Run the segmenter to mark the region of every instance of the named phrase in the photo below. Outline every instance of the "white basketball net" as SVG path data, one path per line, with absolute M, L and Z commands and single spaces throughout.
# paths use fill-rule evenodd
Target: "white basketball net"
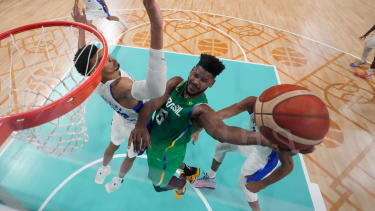
M 86 77 L 82 77 L 74 68 L 73 58 L 77 50 L 78 34 L 78 29 L 74 27 L 67 27 L 58 26 L 54 27 L 44 27 L 9 36 L 9 37 L 0 41 L 0 54 L 1 58 L 8 58 L 8 65 L 3 63 L 0 73 L 0 115 L 2 116 L 21 113 L 32 110 L 48 104 L 59 99 L 76 88 L 86 80 Z M 18 139 L 31 143 L 50 156 L 57 157 L 63 154 L 70 153 L 75 149 L 82 147 L 88 140 L 87 130 L 84 119 L 85 109 L 85 102 L 70 112 L 52 121 L 37 127 L 12 133 L 12 137 Z M 98 39 L 92 33 L 86 32 L 86 37 L 87 43 L 100 43 Z

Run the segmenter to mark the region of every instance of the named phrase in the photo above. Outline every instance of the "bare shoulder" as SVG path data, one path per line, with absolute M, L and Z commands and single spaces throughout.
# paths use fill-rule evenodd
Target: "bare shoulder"
M 176 86 L 184 80 L 184 79 L 178 76 L 176 76 L 172 77 L 172 78 L 168 80 L 167 85 L 168 87 L 168 85 L 171 86 Z
M 192 113 L 192 118 L 198 118 L 199 116 L 209 114 L 216 115 L 214 110 L 207 104 L 205 103 L 203 103 L 201 104 L 194 109 Z
M 173 77 L 167 81 L 166 89 L 168 93 L 169 92 L 174 89 L 177 85 L 183 81 L 184 80 L 180 77 L 178 76 L 174 76 L 176 77 Z
M 113 94 L 115 98 L 121 98 L 130 97 L 131 95 L 131 91 L 133 83 L 133 81 L 129 78 L 125 77 L 121 77 L 112 83 L 112 94 Z

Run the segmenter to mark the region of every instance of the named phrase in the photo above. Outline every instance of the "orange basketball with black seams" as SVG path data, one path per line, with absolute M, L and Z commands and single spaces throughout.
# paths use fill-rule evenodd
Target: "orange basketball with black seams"
M 255 121 L 261 133 L 267 138 L 278 145 L 281 149 L 289 149 L 310 150 L 313 146 L 322 142 L 329 129 L 329 113 L 323 101 L 312 93 L 311 91 L 301 86 L 289 84 L 284 84 L 271 87 L 264 91 L 257 100 L 255 106 Z

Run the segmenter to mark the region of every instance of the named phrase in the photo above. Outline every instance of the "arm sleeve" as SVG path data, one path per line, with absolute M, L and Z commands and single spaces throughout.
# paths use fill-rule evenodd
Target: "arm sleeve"
M 166 84 L 166 65 L 163 50 L 150 49 L 149 61 L 148 62 L 148 67 L 146 75 L 146 80 L 138 81 L 134 82 L 132 86 L 131 94 L 135 99 L 139 100 L 156 98 L 160 97 L 165 94 Z

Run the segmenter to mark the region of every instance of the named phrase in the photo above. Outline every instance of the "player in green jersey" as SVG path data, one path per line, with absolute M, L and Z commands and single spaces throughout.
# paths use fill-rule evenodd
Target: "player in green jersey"
M 223 122 L 207 104 L 207 99 L 204 93 L 206 89 L 214 85 L 216 76 L 220 74 L 225 68 L 221 61 L 213 56 L 205 54 L 201 54 L 200 60 L 196 66 L 191 70 L 187 82 L 180 77 L 173 77 L 167 83 L 166 93 L 161 97 L 151 100 L 144 105 L 140 112 L 136 126 L 129 138 L 129 146 L 133 142 L 135 151 L 143 150 L 147 145 L 147 151 L 149 171 L 148 175 L 152 182 L 157 192 L 175 189 L 176 198 L 180 198 L 184 194 L 186 187 L 186 178 L 183 177 L 177 178 L 174 174 L 179 167 L 184 166 L 183 162 L 185 155 L 187 143 L 191 140 L 191 135 L 199 129 L 204 128 L 209 135 L 218 140 L 234 144 L 244 145 L 257 144 L 271 146 L 270 142 L 259 133 L 248 131 L 238 127 L 227 126 Z M 155 116 L 147 130 L 147 124 L 156 109 Z

